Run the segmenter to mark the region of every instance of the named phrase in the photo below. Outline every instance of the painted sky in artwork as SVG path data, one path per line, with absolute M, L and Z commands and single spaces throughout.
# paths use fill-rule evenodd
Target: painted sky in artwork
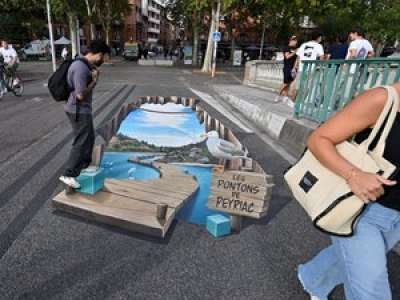
M 192 109 L 184 106 L 170 103 L 164 105 L 156 104 L 143 104 L 141 108 L 131 112 L 121 124 L 119 131 L 123 135 L 158 146 L 177 147 L 201 142 L 200 134 L 205 133 L 205 125 L 201 124 Z

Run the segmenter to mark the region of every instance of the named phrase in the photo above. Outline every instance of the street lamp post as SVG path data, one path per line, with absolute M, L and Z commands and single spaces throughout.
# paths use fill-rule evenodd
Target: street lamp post
M 53 71 L 55 72 L 56 70 L 56 63 L 55 48 L 54 43 L 53 30 L 51 16 L 50 0 L 48 0 L 46 1 L 47 11 L 48 22 L 49 34 L 51 50 L 52 62 Z

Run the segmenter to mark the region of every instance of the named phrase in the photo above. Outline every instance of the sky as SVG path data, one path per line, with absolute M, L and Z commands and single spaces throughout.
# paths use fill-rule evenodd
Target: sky
M 184 106 L 170 103 L 164 105 L 156 104 L 144 104 L 138 109 L 130 113 L 122 123 L 118 132 L 126 136 L 158 146 L 175 147 L 180 147 L 185 145 L 198 143 L 202 141 L 201 134 L 205 133 L 205 129 L 204 124 L 201 124 L 192 109 Z M 145 110 L 158 111 L 156 112 L 150 112 Z M 174 114 L 167 114 L 171 112 Z

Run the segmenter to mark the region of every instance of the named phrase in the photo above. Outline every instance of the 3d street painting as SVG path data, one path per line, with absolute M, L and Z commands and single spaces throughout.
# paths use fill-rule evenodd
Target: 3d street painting
M 232 228 L 239 231 L 242 217 L 261 218 L 267 213 L 273 185 L 272 179 L 249 154 L 231 130 L 204 110 L 198 100 L 190 98 L 172 97 L 142 97 L 135 102 L 123 106 L 113 118 L 99 129 L 93 156 L 93 164 L 98 165 L 98 171 L 90 173 L 83 173 L 79 178 L 82 188 L 76 191 L 64 191 L 55 197 L 52 202 L 55 208 L 90 219 L 120 227 L 133 231 L 164 237 L 175 219 L 205 227 L 213 235 L 217 237 L 229 234 Z

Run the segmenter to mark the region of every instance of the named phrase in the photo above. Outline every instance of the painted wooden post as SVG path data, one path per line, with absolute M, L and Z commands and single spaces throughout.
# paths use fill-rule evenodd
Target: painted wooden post
M 231 160 L 229 165 L 229 169 L 236 170 L 240 170 L 242 165 L 242 161 L 241 159 L 237 159 L 235 160 Z M 228 130 L 227 139 L 229 141 L 241 147 L 242 147 L 242 145 L 239 140 L 235 137 L 231 131 L 232 130 Z
M 207 131 L 211 131 L 212 129 L 212 118 L 208 113 L 207 124 Z
M 231 215 L 231 226 L 233 231 L 238 233 L 241 231 L 243 218 L 242 216 L 235 215 Z M 231 170 L 239 170 L 241 169 L 242 161 L 241 159 L 230 160 L 228 168 Z M 227 140 L 237 145 L 242 147 L 241 143 L 239 141 L 233 134 L 231 130 L 227 130 Z
M 66 195 L 71 195 L 75 193 L 76 191 L 75 189 L 70 186 L 66 185 L 64 185 L 65 187 L 65 191 Z
M 215 119 L 215 129 L 219 134 L 220 129 L 220 126 L 221 122 L 219 120 Z
M 98 167 L 101 165 L 101 161 L 103 156 L 104 148 L 105 148 L 104 144 L 99 144 L 94 146 L 92 154 L 92 162 L 91 164 Z
M 167 210 L 168 209 L 168 205 L 164 204 L 158 204 L 156 205 L 157 213 L 157 219 L 161 222 L 165 222 Z
M 208 124 L 208 118 L 209 116 L 207 111 L 204 111 L 204 119 L 205 129 L 207 133 L 208 131 L 208 127 L 209 129 Z
M 225 128 L 224 124 L 220 122 L 219 133 L 220 138 L 224 139 L 225 137 Z
M 196 102 L 197 102 L 195 98 L 190 98 L 189 100 L 190 108 L 191 106 L 192 110 L 195 110 L 196 108 Z
M 114 117 L 111 122 L 112 130 L 112 136 L 116 134 L 118 130 L 119 125 L 118 123 L 118 119 Z

